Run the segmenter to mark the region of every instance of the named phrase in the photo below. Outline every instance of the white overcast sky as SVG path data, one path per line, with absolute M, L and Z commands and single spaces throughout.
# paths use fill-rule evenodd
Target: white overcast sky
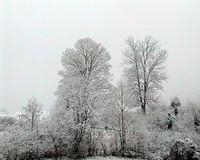
M 200 0 L 110 0 L 0 0 L 0 80 L 1 84 L 0 93 L 0 109 L 5 108 L 11 112 L 20 111 L 22 106 L 25 105 L 30 97 L 35 96 L 44 106 L 45 111 L 53 105 L 56 99 L 54 95 L 60 78 L 56 73 L 62 69 L 61 62 L 61 54 L 67 48 L 71 48 L 78 39 L 88 37 L 102 43 L 108 50 L 112 57 L 111 63 L 113 67 L 112 71 L 115 82 L 120 77 L 122 68 L 120 67 L 123 57 L 120 51 L 126 46 L 124 41 L 128 36 L 132 36 L 138 39 L 142 39 L 146 35 L 150 35 L 157 39 L 168 52 L 167 68 L 166 70 L 169 77 L 167 83 L 163 84 L 162 98 L 167 104 L 172 96 L 178 96 L 184 102 L 191 100 L 197 100 L 200 96 Z

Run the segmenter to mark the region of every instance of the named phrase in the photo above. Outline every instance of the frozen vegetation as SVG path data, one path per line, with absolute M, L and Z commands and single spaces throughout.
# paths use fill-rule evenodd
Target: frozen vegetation
M 110 55 L 104 46 L 89 38 L 81 39 L 76 42 L 73 48 L 67 48 L 63 54 L 61 61 L 63 68 L 59 73 L 61 78 L 56 91 L 57 99 L 48 116 L 41 118 L 41 103 L 34 97 L 28 100 L 27 105 L 23 107 L 23 112 L 15 118 L 8 116 L 0 117 L 0 153 L 1 159 L 12 160 L 20 160 L 45 158 L 54 159 L 62 159 L 58 157 L 69 157 L 70 159 L 103 160 L 124 160 L 130 158 L 156 160 L 162 159 L 175 160 L 183 160 L 188 159 L 195 160 L 199 159 L 200 133 L 200 105 L 191 103 L 186 106 L 182 106 L 178 97 L 173 97 L 167 106 L 159 102 L 158 94 L 162 88 L 162 82 L 167 79 L 165 72 L 165 65 L 167 54 L 166 50 L 161 47 L 160 43 L 151 37 L 145 37 L 144 40 L 136 40 L 132 38 L 128 38 L 126 42 L 126 47 L 123 51 L 124 57 L 124 73 L 116 87 L 111 82 L 112 77 L 110 72 L 111 66 L 109 62 L 111 59 Z
M 84 159 L 85 160 L 129 160 L 130 158 L 114 157 L 110 156 L 108 157 L 92 157 Z M 62 158 L 59 160 L 71 160 L 68 158 Z M 46 160 L 54 160 L 52 159 L 43 159 Z M 131 159 L 134 160 L 140 160 L 138 159 Z

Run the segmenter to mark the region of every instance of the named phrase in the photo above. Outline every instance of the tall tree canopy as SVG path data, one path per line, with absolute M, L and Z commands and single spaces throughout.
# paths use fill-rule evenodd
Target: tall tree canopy
M 75 44 L 75 47 L 70 49 L 66 49 L 62 57 L 62 63 L 64 70 L 59 72 L 62 78 L 59 84 L 57 92 L 58 98 L 58 105 L 68 110 L 72 111 L 74 120 L 74 125 L 76 129 L 75 140 L 78 146 L 87 128 L 91 126 L 94 121 L 95 114 L 98 114 L 94 111 L 106 104 L 105 103 L 106 93 L 108 93 L 110 89 L 110 67 L 109 61 L 111 57 L 104 47 L 100 44 L 88 38 L 78 40 Z
M 136 40 L 132 38 L 130 38 L 126 41 L 127 45 L 127 47 L 123 52 L 126 58 L 126 63 L 127 65 L 125 69 L 124 74 L 128 82 L 130 88 L 136 96 L 139 103 L 144 113 L 146 112 L 146 108 L 147 102 L 153 100 L 153 96 L 154 96 L 156 91 L 160 90 L 162 87 L 161 85 L 162 81 L 166 80 L 166 75 L 164 71 L 166 58 L 167 57 L 166 52 L 166 50 L 162 49 L 161 48 L 159 42 L 155 40 L 151 37 L 147 37 L 143 40 Z

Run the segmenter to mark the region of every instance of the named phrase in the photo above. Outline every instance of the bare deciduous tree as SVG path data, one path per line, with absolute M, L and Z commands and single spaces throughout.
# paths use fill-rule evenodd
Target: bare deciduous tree
M 164 64 L 166 60 L 166 50 L 162 49 L 161 48 L 158 42 L 151 37 L 146 37 L 143 41 L 137 40 L 137 41 L 132 38 L 130 38 L 126 41 L 128 46 L 123 52 L 126 58 L 126 62 L 127 66 L 125 69 L 124 74 L 127 80 L 131 90 L 133 91 L 136 96 L 139 103 L 144 113 L 146 113 L 146 109 L 147 103 L 148 101 L 153 100 L 153 96 L 156 90 L 160 90 L 162 87 L 161 85 L 162 81 L 166 80 L 166 75 L 163 69 L 165 68 Z

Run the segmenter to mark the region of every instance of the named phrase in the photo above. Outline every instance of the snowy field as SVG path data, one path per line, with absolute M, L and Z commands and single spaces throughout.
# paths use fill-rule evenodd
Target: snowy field
M 111 157 L 90 157 L 83 160 L 130 160 L 130 158 L 114 157 L 113 157 L 109 156 Z M 57 159 L 60 160 L 71 160 L 66 158 L 60 158 L 62 159 Z M 52 159 L 43 159 L 46 160 L 54 160 Z M 134 160 L 140 160 L 138 159 L 131 159 Z
M 130 158 L 114 157 L 91 157 L 89 158 L 85 159 L 87 160 L 130 160 Z M 135 160 L 137 160 L 136 158 Z

